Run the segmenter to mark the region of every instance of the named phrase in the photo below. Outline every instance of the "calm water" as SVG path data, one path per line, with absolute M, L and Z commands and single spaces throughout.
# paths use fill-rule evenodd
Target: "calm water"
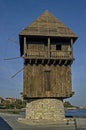
M 68 116 L 86 116 L 86 109 L 84 110 L 85 109 L 81 110 L 69 110 L 65 111 L 65 115 Z

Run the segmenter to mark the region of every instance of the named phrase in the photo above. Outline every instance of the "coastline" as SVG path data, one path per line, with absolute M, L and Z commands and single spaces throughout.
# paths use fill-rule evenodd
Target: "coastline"
M 63 108 L 66 110 L 86 110 L 86 108 L 82 108 L 76 107 L 69 107 L 67 108 Z
M 86 109 L 65 109 L 65 116 L 68 118 L 86 118 Z M 24 108 L 22 109 L 0 109 L 0 113 L 4 113 L 13 114 L 17 114 L 24 115 L 25 117 L 25 113 L 26 109 Z M 79 113 L 81 111 L 85 111 L 85 115 L 83 112 L 84 115 L 80 114 L 82 115 L 77 114 L 77 111 Z
M 5 113 L 9 112 L 7 113 L 12 112 L 25 112 L 25 108 L 23 109 L 0 109 L 0 113 L 3 112 L 7 112 Z

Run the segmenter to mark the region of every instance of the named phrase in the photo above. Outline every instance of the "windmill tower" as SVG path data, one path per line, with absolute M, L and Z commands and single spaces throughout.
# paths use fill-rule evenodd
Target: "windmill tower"
M 20 52 L 22 57 L 23 55 L 24 59 L 24 76 L 23 95 L 23 99 L 27 99 L 26 118 L 27 119 L 34 119 L 41 120 L 39 119 L 52 120 L 58 120 L 63 119 L 65 118 L 64 114 L 63 99 L 71 97 L 73 94 L 72 90 L 71 75 L 71 63 L 72 65 L 74 59 L 73 54 L 73 45 L 77 38 L 77 35 L 74 33 L 67 27 L 50 13 L 46 11 L 33 22 L 30 25 L 20 32 L 19 36 L 20 40 Z

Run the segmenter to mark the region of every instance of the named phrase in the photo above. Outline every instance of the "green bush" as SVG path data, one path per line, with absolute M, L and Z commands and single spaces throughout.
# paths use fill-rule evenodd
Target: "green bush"
M 2 103 L 2 107 L 4 107 L 6 109 L 19 109 L 27 107 L 26 106 L 26 102 L 21 100 L 17 100 L 14 102 L 6 101 L 6 100 Z

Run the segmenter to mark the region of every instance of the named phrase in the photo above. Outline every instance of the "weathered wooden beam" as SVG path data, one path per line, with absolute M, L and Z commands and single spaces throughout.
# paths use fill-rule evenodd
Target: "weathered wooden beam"
M 62 60 L 60 58 L 59 62 L 59 66 L 61 64 Z
M 44 64 L 44 59 L 42 59 L 42 64 Z
M 48 39 L 48 58 L 50 58 L 50 36 Z
M 24 35 L 24 56 L 27 57 L 27 48 L 26 41 L 26 37 Z
M 50 64 L 50 59 L 48 59 L 47 64 Z
M 31 58 L 29 61 L 30 65 L 31 63 Z
M 65 60 L 64 65 L 66 65 L 67 64 L 67 60 Z
M 37 64 L 37 59 L 35 59 L 35 64 Z
M 56 62 L 56 61 L 55 59 L 53 62 L 53 66 Z

